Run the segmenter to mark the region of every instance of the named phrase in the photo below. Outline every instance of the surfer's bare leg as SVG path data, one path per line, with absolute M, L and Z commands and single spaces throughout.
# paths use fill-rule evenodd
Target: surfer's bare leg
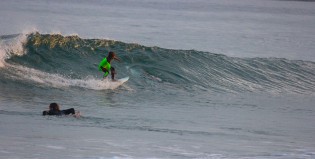
M 110 68 L 111 72 L 111 76 L 113 81 L 116 79 L 114 79 L 116 72 L 114 67 L 113 67 Z

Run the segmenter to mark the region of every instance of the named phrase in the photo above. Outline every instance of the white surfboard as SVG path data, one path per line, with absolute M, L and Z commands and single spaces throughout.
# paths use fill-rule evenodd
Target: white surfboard
M 119 79 L 116 81 L 113 82 L 120 82 L 122 84 L 128 81 L 129 80 L 129 76 L 127 77 L 126 77 Z
M 115 89 L 123 84 L 129 80 L 129 77 L 123 77 L 125 78 L 118 79 L 113 81 L 112 79 L 108 78 L 103 79 L 100 86 L 103 89 L 113 89 L 111 90 Z
M 111 81 L 112 90 L 113 89 L 115 89 L 123 84 L 129 80 L 129 77 L 125 77 L 114 81 Z

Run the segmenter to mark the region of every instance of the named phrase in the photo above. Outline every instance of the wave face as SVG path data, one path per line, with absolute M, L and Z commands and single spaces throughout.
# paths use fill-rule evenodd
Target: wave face
M 80 87 L 92 89 L 107 89 L 109 84 L 101 81 L 102 73 L 98 71 L 98 63 L 106 56 L 109 51 L 114 51 L 121 58 L 122 62 L 115 62 L 112 64 L 118 72 L 118 77 L 130 76 L 129 84 L 135 88 L 139 87 L 142 89 L 159 83 L 159 87 L 165 84 L 170 84 L 179 88 L 191 90 L 201 89 L 216 92 L 260 92 L 283 93 L 314 94 L 315 90 L 315 63 L 308 61 L 301 61 L 273 58 L 241 58 L 229 57 L 221 54 L 217 54 L 192 50 L 175 50 L 156 47 L 150 47 L 111 40 L 99 39 L 84 39 L 77 36 L 64 36 L 56 34 L 47 34 L 34 33 L 27 35 L 13 35 L 1 36 L 0 51 L 1 55 L 0 60 L 1 79 L 2 83 L 7 83 L 8 81 L 31 85 L 41 85 L 45 87 Z

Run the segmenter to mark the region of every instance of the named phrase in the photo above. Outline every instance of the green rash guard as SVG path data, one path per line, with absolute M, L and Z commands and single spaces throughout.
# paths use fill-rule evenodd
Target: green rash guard
M 105 58 L 100 62 L 99 67 L 99 71 L 103 71 L 102 68 L 104 68 L 108 71 L 106 73 L 105 71 L 104 77 L 106 77 L 109 73 L 109 71 L 111 67 L 110 63 L 107 61 L 107 58 Z

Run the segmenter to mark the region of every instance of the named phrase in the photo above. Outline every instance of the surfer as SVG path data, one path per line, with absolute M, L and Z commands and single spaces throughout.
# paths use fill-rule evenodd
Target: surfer
M 73 115 L 75 117 L 80 117 L 80 113 L 78 110 L 77 113 L 74 109 L 74 108 L 67 109 L 63 110 L 60 110 L 60 106 L 56 103 L 51 103 L 49 106 L 49 110 L 47 111 L 43 111 L 43 116 L 48 115 L 54 115 L 58 116 L 63 115 Z
M 116 55 L 114 52 L 110 51 L 108 54 L 108 56 L 101 61 L 99 65 L 99 71 L 103 71 L 104 73 L 103 78 L 104 76 L 104 78 L 108 76 L 110 70 L 112 80 L 114 81 L 115 80 L 114 78 L 116 73 L 115 68 L 111 66 L 111 61 L 114 59 L 118 61 L 120 61 L 120 60 Z

